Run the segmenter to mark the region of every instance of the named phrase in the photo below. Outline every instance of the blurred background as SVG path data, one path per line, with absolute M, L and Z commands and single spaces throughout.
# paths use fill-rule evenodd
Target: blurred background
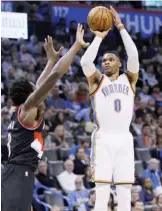
M 110 5 L 114 6 L 120 14 L 123 22 L 128 30 L 138 49 L 140 61 L 140 76 L 137 85 L 134 109 L 134 113 L 130 129 L 134 137 L 135 167 L 136 182 L 132 189 L 132 211 L 162 211 L 162 1 L 154 1 L 145 0 L 141 1 L 80 1 L 76 2 L 60 1 L 31 1 L 27 2 L 15 1 L 1 1 L 1 108 L 1 154 L 2 164 L 1 166 L 2 172 L 8 157 L 7 140 L 7 130 L 14 107 L 11 100 L 7 97 L 8 88 L 15 79 L 22 76 L 35 83 L 45 66 L 47 59 L 43 48 L 44 40 L 48 34 L 52 36 L 55 49 L 57 50 L 64 45 L 62 56 L 66 53 L 75 40 L 76 27 L 78 22 L 84 24 L 85 34 L 85 40 L 91 42 L 94 37 L 87 25 L 87 15 L 91 8 L 100 5 L 108 7 Z M 84 52 L 82 49 L 77 55 L 67 74 L 59 81 L 49 94 L 46 101 L 46 110 L 44 115 L 46 126 L 44 131 L 45 151 L 42 159 L 35 174 L 35 189 L 33 195 L 33 203 L 32 210 L 39 211 L 58 211 L 62 210 L 75 211 L 93 211 L 95 200 L 95 185 L 91 180 L 90 170 L 89 166 L 90 162 L 90 136 L 95 127 L 93 123 L 93 113 L 91 107 L 88 89 L 87 81 L 82 72 L 80 64 L 80 59 Z M 121 74 L 126 68 L 127 56 L 119 33 L 115 26 L 102 43 L 97 57 L 95 61 L 96 66 L 102 73 L 101 62 L 102 55 L 105 51 L 112 50 L 117 50 L 122 60 Z M 115 211 L 117 204 L 115 187 L 112 184 L 111 191 L 111 197 L 108 203 L 108 211 Z

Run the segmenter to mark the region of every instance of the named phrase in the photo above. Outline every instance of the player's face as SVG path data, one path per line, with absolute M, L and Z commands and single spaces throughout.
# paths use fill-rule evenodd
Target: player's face
M 121 68 L 121 64 L 118 58 L 115 54 L 111 53 L 107 53 L 106 55 L 105 53 L 102 59 L 102 67 L 104 71 L 104 73 L 108 76 L 113 76 L 111 75 L 118 73 L 119 71 L 120 66 Z

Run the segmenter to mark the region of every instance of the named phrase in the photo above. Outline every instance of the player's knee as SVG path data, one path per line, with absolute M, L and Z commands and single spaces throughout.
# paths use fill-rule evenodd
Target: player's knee
M 95 187 L 96 193 L 96 197 L 101 197 L 101 198 L 105 196 L 105 195 L 108 196 L 110 192 L 110 184 L 98 183 L 96 183 L 96 189 Z
M 123 185 L 125 184 L 121 185 L 117 185 L 116 190 L 118 199 L 119 198 L 126 198 L 124 197 L 129 198 L 130 198 L 131 194 L 131 189 L 132 185 L 128 184 Z

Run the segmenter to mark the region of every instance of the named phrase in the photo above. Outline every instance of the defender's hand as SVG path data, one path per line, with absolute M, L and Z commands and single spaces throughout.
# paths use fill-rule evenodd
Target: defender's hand
M 90 43 L 86 43 L 83 38 L 84 34 L 84 30 L 82 24 L 78 24 L 76 35 L 76 40 L 77 44 L 79 44 L 82 48 L 83 46 L 83 48 L 88 46 L 89 44 Z
M 93 33 L 97 36 L 103 39 L 105 38 L 111 29 L 111 28 L 106 31 L 101 32 L 97 31 L 93 31 L 90 29 L 92 33 Z
M 110 7 L 110 11 L 113 17 L 114 23 L 114 24 L 116 27 L 120 24 L 122 24 L 120 16 L 115 9 L 111 6 Z
M 55 51 L 54 47 L 53 46 L 53 41 L 51 36 L 47 36 L 47 38 L 45 38 L 44 48 L 47 56 L 47 59 L 51 61 L 57 62 L 58 59 L 63 49 L 63 47 L 60 48 L 59 51 Z

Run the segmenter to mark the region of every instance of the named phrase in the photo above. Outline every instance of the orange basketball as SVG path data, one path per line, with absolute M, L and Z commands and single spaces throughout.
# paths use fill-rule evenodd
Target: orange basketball
M 87 21 L 90 28 L 94 31 L 100 31 L 100 32 L 108 30 L 110 27 L 111 29 L 111 27 L 113 23 L 113 19 L 109 9 L 105 7 L 99 6 L 97 7 L 96 7 L 90 10 L 89 14 L 88 15 Z

